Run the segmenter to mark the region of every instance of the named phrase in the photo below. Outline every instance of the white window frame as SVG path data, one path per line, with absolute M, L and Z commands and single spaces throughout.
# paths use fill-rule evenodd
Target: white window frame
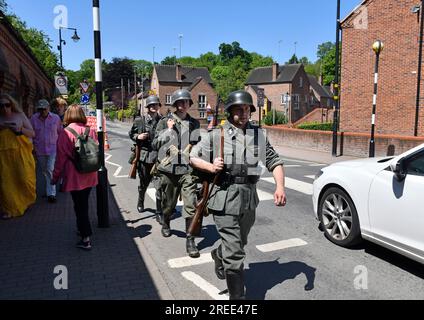
M 199 118 L 202 119 L 206 119 L 206 112 L 204 111 L 200 111 L 199 114 Z
M 207 96 L 204 94 L 199 94 L 198 97 L 198 106 L 199 110 L 206 110 L 207 108 Z
M 166 105 L 171 105 L 171 95 L 165 95 Z
M 293 94 L 292 96 L 293 110 L 300 110 L 300 95 L 298 94 Z

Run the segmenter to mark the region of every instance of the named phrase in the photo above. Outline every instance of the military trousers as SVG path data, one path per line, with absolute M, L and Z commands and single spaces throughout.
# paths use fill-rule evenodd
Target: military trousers
M 138 169 L 139 180 L 140 182 L 139 192 L 142 193 L 144 199 L 144 197 L 145 193 L 149 186 L 152 180 L 153 178 L 154 180 L 154 185 L 156 189 L 156 198 L 157 200 L 162 198 L 162 197 L 159 180 L 150 173 L 154 164 L 153 163 L 149 163 L 139 162 Z
M 182 175 L 175 175 L 159 171 L 162 194 L 162 207 L 164 218 L 170 218 L 177 204 L 180 193 L 184 204 L 182 214 L 184 219 L 192 218 L 195 213 L 195 209 L 197 198 L 197 185 L 196 178 L 189 173 Z

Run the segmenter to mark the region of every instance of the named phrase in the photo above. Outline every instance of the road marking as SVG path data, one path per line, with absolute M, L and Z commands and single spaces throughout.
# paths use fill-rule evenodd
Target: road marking
M 315 175 L 306 175 L 305 177 L 310 179 L 315 180 Z
M 258 196 L 260 201 L 263 201 L 274 200 L 274 195 L 270 193 L 263 191 L 259 189 L 257 189 Z
M 307 195 L 312 195 L 313 193 L 313 187 L 311 183 L 308 183 L 294 179 L 286 177 L 285 178 L 285 187 L 289 189 L 297 191 L 303 193 Z M 261 180 L 274 184 L 275 184 L 274 178 L 272 177 L 268 177 L 266 178 L 261 178 Z
M 295 239 L 285 240 L 273 243 L 272 243 L 261 245 L 256 246 L 257 249 L 262 252 L 269 252 L 281 250 L 293 247 L 295 247 L 307 245 L 307 242 L 306 242 L 301 239 L 296 239 L 298 238 Z
M 172 259 L 168 260 L 168 263 L 169 267 L 174 269 L 178 268 L 182 268 L 199 265 L 208 263 L 213 262 L 213 260 L 210 253 L 202 253 L 199 258 L 194 259 L 186 256 L 184 257 Z
M 296 168 L 301 167 L 301 165 L 284 165 L 284 168 Z
M 147 188 L 146 194 L 154 201 L 156 201 L 156 189 L 154 188 L 149 188 L 148 190 Z M 183 201 L 178 200 L 176 207 L 177 206 L 182 206 L 184 205 Z
M 190 271 L 186 271 L 181 273 L 182 276 L 204 291 L 211 297 L 215 300 L 229 300 L 229 298 L 228 294 L 224 294 L 220 295 L 219 293 L 222 292 L 217 288 L 195 273 Z
M 108 157 L 105 158 L 105 163 L 106 163 L 113 166 L 117 167 L 114 174 L 112 175 L 116 178 L 128 178 L 128 175 L 123 176 L 123 175 L 120 176 L 119 174 L 123 167 L 118 164 L 108 161 L 112 156 L 111 154 L 104 154 Z

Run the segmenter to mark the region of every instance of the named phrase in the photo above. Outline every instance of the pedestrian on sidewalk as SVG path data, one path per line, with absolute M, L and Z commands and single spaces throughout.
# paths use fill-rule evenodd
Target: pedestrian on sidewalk
M 66 129 L 61 132 L 58 141 L 57 158 L 53 173 L 53 177 L 50 183 L 55 184 L 62 176 L 63 180 L 63 192 L 70 192 L 73 200 L 77 223 L 78 232 L 82 239 L 77 243 L 77 247 L 82 249 L 91 250 L 91 242 L 90 237 L 92 233 L 91 225 L 89 217 L 89 197 L 91 189 L 98 184 L 98 176 L 97 172 L 85 173 L 79 173 L 73 163 L 75 158 L 74 153 L 74 149 L 76 138 L 71 132 Z M 78 133 L 76 134 L 83 135 L 86 129 L 87 120 L 83 110 L 77 105 L 72 105 L 65 111 L 64 124 Z M 97 135 L 94 129 L 90 128 L 89 136 L 97 142 Z
M 35 162 L 32 153 L 33 145 L 30 139 L 34 137 L 34 131 L 29 120 L 22 111 L 15 99 L 7 94 L 1 94 L 0 97 L 0 214 L 3 219 L 9 219 L 15 217 L 22 216 L 30 205 L 34 203 L 36 199 L 36 191 Z
M 214 175 L 219 174 L 219 180 L 211 194 L 208 204 L 209 213 L 213 214 L 215 223 L 222 242 L 211 254 L 215 264 L 215 273 L 220 280 L 226 279 L 228 289 L 231 301 L 245 299 L 244 278 L 244 262 L 246 254 L 244 248 L 247 243 L 249 233 L 255 221 L 256 209 L 259 203 L 256 184 L 260 178 L 261 170 L 259 165 L 261 161 L 273 175 L 276 182 L 276 189 L 274 197 L 276 206 L 286 206 L 283 162 L 265 137 L 265 133 L 258 127 L 252 125 L 249 121 L 252 112 L 256 111 L 251 95 L 243 90 L 230 93 L 225 109 L 229 114 L 228 121 L 224 124 L 222 129 L 211 131 L 193 148 L 190 155 L 191 164 L 194 168 Z M 221 135 L 224 141 L 221 147 Z M 224 150 L 223 159 L 220 151 Z
M 174 92 L 171 97 L 171 104 L 175 108 L 175 112 L 171 112 L 158 123 L 155 138 L 153 142 L 153 146 L 158 152 L 158 157 L 159 163 L 158 168 L 163 194 L 162 202 L 163 216 L 163 222 L 161 232 L 164 237 L 171 237 L 170 220 L 173 212 L 177 204 L 180 193 L 184 204 L 182 214 L 186 224 L 186 250 L 189 256 L 193 258 L 201 256 L 195 243 L 195 238 L 187 232 L 195 213 L 195 207 L 197 199 L 197 182 L 194 176 L 191 175 L 192 169 L 189 164 L 189 155 L 191 146 L 197 143 L 199 139 L 192 133 L 200 128 L 200 123 L 189 115 L 188 111 L 193 103 L 190 92 L 185 89 L 179 89 Z
M 35 132 L 35 136 L 33 140 L 36 160 L 37 158 L 37 165 L 45 179 L 44 186 L 47 198 L 49 203 L 56 203 L 56 186 L 50 183 L 56 159 L 56 146 L 59 135 L 63 129 L 61 120 L 60 120 L 59 116 L 49 111 L 50 106 L 48 100 L 42 99 L 37 102 L 36 107 L 38 112 L 31 117 L 31 123 Z
M 52 111 L 59 116 L 60 119 L 62 123 L 63 125 L 63 123 L 65 112 L 68 106 L 67 101 L 62 98 L 58 97 L 54 99 L 53 99 L 51 103 Z
M 140 214 L 145 210 L 144 206 L 145 194 L 150 183 L 153 177 L 151 172 L 153 167 L 157 160 L 157 151 L 153 149 L 152 143 L 155 135 L 157 125 L 162 116 L 158 113 L 161 106 L 160 99 L 156 96 L 152 95 L 146 99 L 146 106 L 148 113 L 135 118 L 134 123 L 129 133 L 130 138 L 137 144 L 140 150 L 140 156 L 137 168 L 140 183 L 138 189 L 138 196 L 137 209 Z M 160 224 L 162 220 L 161 199 L 161 191 L 159 183 L 155 183 L 156 189 L 156 219 Z M 154 180 L 157 182 L 158 178 Z M 130 159 L 131 163 L 133 159 Z

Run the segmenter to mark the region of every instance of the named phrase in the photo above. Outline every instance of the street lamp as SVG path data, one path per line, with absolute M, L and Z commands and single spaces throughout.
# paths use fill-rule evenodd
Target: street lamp
M 384 45 L 380 40 L 378 40 L 373 44 L 372 48 L 376 55 L 375 71 L 374 82 L 374 89 L 373 102 L 372 117 L 371 136 L 369 148 L 369 157 L 375 157 L 375 121 L 376 109 L 377 91 L 378 75 L 379 61 L 380 53 L 383 51 Z
M 338 137 L 337 133 L 339 125 L 339 111 L 340 107 L 339 92 L 339 64 L 340 60 L 339 53 L 340 31 L 341 27 L 340 22 L 340 0 L 337 0 L 337 6 L 336 29 L 336 39 L 335 68 L 334 91 L 334 95 L 333 100 L 334 100 L 333 123 L 333 128 L 332 151 L 332 156 L 335 157 L 337 156 L 337 143 Z
M 179 34 L 178 37 L 179 37 L 179 41 L 180 49 L 179 47 L 180 51 L 180 60 L 182 56 L 182 42 L 183 34 Z
M 79 41 L 80 39 L 80 38 L 77 33 L 77 29 L 76 28 L 72 28 L 62 27 L 63 26 L 59 27 L 59 44 L 57 47 L 59 51 L 60 55 L 60 65 L 63 70 L 63 66 L 62 49 L 62 45 L 66 45 L 66 41 L 62 39 L 62 29 L 72 30 L 74 31 L 74 35 L 71 38 L 75 43 Z

